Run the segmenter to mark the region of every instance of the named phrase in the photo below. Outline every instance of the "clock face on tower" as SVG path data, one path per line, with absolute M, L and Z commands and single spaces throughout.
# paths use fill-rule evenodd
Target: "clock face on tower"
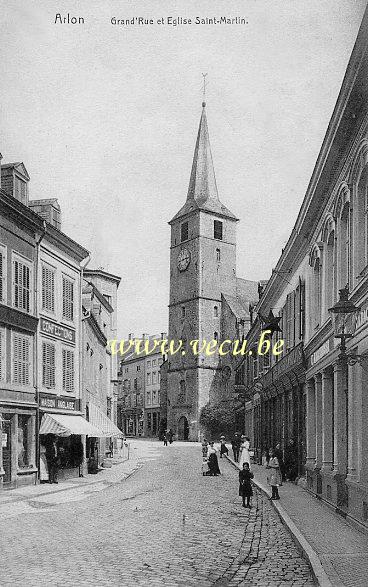
M 189 249 L 183 248 L 180 252 L 177 259 L 177 266 L 178 268 L 181 272 L 186 270 L 190 263 L 191 257 Z

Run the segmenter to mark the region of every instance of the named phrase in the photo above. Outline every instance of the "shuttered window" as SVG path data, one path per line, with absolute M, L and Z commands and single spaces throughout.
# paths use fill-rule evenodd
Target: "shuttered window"
M 0 246 L 0 301 L 4 303 L 6 303 L 6 278 L 7 274 L 6 265 L 6 248 L 2 246 Z
M 70 392 L 74 392 L 74 354 L 72 350 L 62 349 L 62 367 L 63 377 L 62 375 L 63 383 L 63 391 Z
M 74 318 L 74 286 L 73 282 L 63 276 L 63 318 L 65 318 L 72 321 Z
M 44 387 L 51 388 L 55 388 L 55 348 L 54 344 L 42 342 L 42 382 Z
M 13 334 L 13 383 L 21 385 L 29 385 L 31 382 L 31 365 L 30 338 L 27 336 L 19 334 Z
M 54 312 L 55 308 L 55 275 L 54 270 L 44 265 L 42 267 L 42 309 L 50 312 Z
M 30 288 L 31 286 L 31 274 L 30 267 L 24 263 L 18 260 L 13 260 L 13 306 L 30 313 L 31 306 L 30 308 L 31 292 Z

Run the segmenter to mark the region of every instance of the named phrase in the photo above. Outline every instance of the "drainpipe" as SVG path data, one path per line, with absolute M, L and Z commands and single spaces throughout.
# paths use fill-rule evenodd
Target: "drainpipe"
M 39 418 L 40 420 L 39 381 L 39 372 L 38 368 L 39 358 L 39 330 L 37 329 L 35 340 L 35 352 L 33 358 L 33 369 L 35 385 L 37 408 L 36 406 L 35 445 L 36 453 L 35 455 L 36 465 L 38 469 L 38 474 L 35 479 L 35 485 L 40 475 L 39 458 L 40 452 L 39 431 L 40 425 Z M 35 282 L 35 293 L 34 297 L 35 301 L 35 314 L 39 319 L 38 300 L 38 281 L 39 275 L 40 253 L 40 249 L 41 243 L 46 233 L 46 221 L 43 220 L 42 232 L 39 239 L 36 243 L 36 259 Z
M 79 325 L 80 325 L 79 354 L 79 391 L 80 411 L 82 411 L 82 400 L 84 397 L 83 388 L 83 384 L 84 362 L 83 360 L 84 339 L 83 318 L 80 314 Z M 84 271 L 89 263 L 91 259 L 90 252 L 85 259 L 84 266 L 81 262 L 80 288 L 79 297 L 80 302 L 79 307 L 79 312 L 82 313 L 82 291 L 84 276 Z M 84 462 L 82 465 L 82 474 L 81 471 L 81 464 L 79 467 L 79 476 L 83 476 L 84 472 Z M 84 459 L 85 463 L 86 455 L 86 442 L 85 440 L 84 451 Z M 83 413 L 86 416 L 86 406 L 84 400 Z

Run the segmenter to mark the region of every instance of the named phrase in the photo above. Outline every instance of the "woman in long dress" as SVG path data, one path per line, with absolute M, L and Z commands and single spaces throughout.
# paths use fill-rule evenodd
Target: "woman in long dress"
M 242 471 L 244 463 L 248 463 L 250 469 L 250 456 L 249 454 L 250 442 L 248 437 L 244 437 L 242 440 L 242 445 L 241 443 L 240 450 L 239 467 Z
M 208 467 L 210 476 L 216 476 L 220 474 L 221 474 L 218 463 L 217 452 L 215 448 L 214 447 L 214 443 L 210 442 L 208 449 Z
M 46 457 L 46 447 L 45 445 L 41 443 L 40 446 L 40 468 L 39 472 L 40 480 L 41 483 L 45 483 L 49 481 L 49 475 Z

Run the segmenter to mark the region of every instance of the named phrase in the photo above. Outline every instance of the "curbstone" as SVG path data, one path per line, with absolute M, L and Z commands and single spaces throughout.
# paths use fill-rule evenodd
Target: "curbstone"
M 265 487 L 262 483 L 254 479 L 253 480 L 254 484 L 265 496 L 269 498 L 282 523 L 286 527 L 293 538 L 304 557 L 310 565 L 313 575 L 320 587 L 337 587 L 336 582 L 332 583 L 324 568 L 317 552 L 313 548 L 300 531 L 282 506 L 277 502 L 270 499 L 271 495 L 269 489 Z M 224 455 L 227 459 L 236 469 L 240 470 L 240 466 L 227 455 Z

